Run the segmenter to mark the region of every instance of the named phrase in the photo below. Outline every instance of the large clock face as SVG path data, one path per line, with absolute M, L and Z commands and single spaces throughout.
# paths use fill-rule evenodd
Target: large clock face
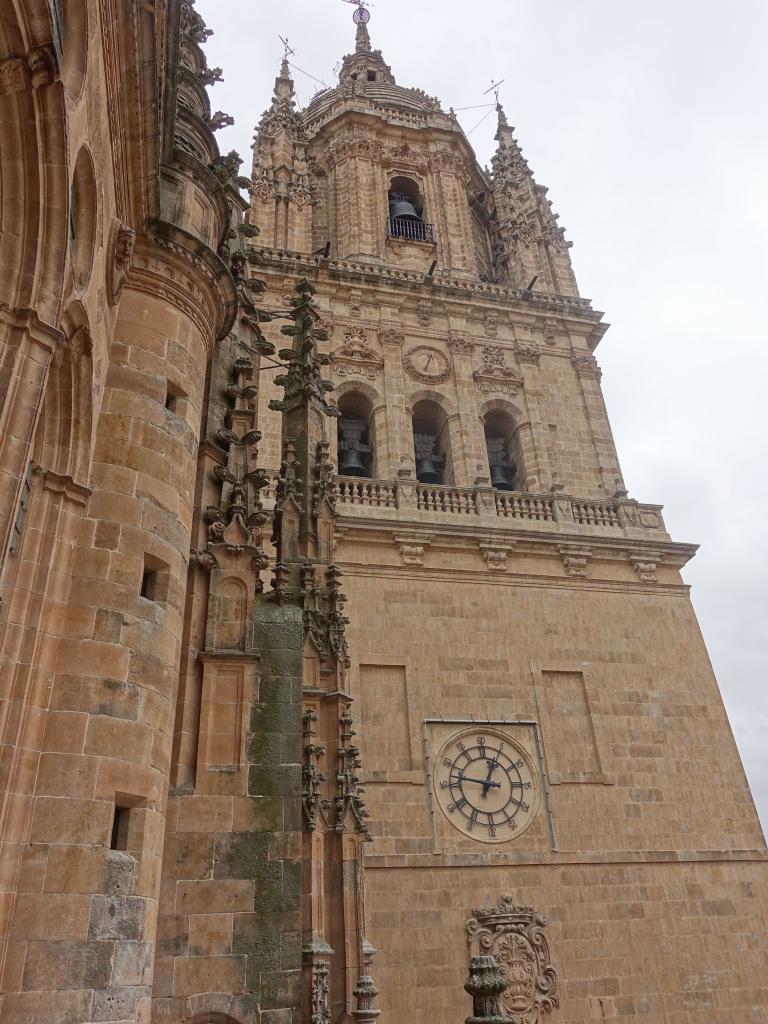
M 500 730 L 480 727 L 454 736 L 443 746 L 433 770 L 433 784 L 437 801 L 450 822 L 467 836 L 483 842 L 497 843 L 508 842 L 523 833 L 532 822 L 538 808 L 539 796 L 536 776 L 528 754 L 516 741 Z

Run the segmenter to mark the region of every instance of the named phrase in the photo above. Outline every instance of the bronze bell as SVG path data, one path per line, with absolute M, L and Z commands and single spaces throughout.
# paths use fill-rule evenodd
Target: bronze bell
M 506 464 L 499 464 L 491 465 L 490 469 L 491 473 L 491 485 L 494 489 L 509 491 L 514 490 L 514 478 L 515 468 L 512 463 L 507 462 Z
M 422 458 L 417 458 L 416 463 L 416 475 L 419 482 L 429 484 L 440 484 L 442 481 L 442 474 L 441 469 L 436 461 L 434 455 Z
M 404 196 L 398 196 L 397 198 L 391 197 L 389 205 L 389 213 L 391 219 L 402 219 L 421 222 L 421 218 L 412 203 Z
M 369 474 L 365 465 L 361 451 L 352 448 L 348 448 L 341 453 L 340 466 L 340 474 L 345 476 L 362 477 L 367 477 Z

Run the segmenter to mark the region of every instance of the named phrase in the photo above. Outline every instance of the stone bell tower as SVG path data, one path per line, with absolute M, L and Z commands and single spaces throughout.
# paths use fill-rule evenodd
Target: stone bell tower
M 261 233 L 247 242 L 247 260 L 264 284 L 259 301 L 266 311 L 296 310 L 296 281 L 312 282 L 313 333 L 331 381 L 335 415 L 308 422 L 318 481 L 337 459 L 333 517 L 307 526 L 308 497 L 291 507 L 292 453 L 283 396 L 286 379 L 261 355 L 254 404 L 263 466 L 283 465 L 276 499 L 267 490 L 263 507 L 278 509 L 278 584 L 328 603 L 343 575 L 348 622 L 338 708 L 323 655 L 303 673 L 304 867 L 327 897 L 304 905 L 304 965 L 319 1000 L 331 971 L 330 1018 L 341 1012 L 354 979 L 340 980 L 342 937 L 361 906 L 340 897 L 343 879 L 365 867 L 367 924 L 353 968 L 373 944 L 381 1013 L 394 1022 L 462 1020 L 470 1008 L 462 987 L 473 962 L 468 991 L 481 992 L 483 970 L 492 973 L 504 1015 L 522 1022 L 612 1020 L 739 1022 L 766 1015 L 766 847 L 680 570 L 696 550 L 669 537 L 660 506 L 629 497 L 604 406 L 595 351 L 606 330 L 601 314 L 578 291 L 564 229 L 525 158 L 500 104 L 492 172 L 483 172 L 452 111 L 420 89 L 401 86 L 368 35 L 368 11 L 357 7 L 355 50 L 341 61 L 338 83 L 297 111 L 287 62 L 256 132 L 249 223 Z M 360 859 L 334 852 L 334 816 L 319 812 L 336 748 L 351 749 L 349 717 L 354 716 L 373 841 Z M 276 345 L 276 325 L 264 321 L 263 336 Z

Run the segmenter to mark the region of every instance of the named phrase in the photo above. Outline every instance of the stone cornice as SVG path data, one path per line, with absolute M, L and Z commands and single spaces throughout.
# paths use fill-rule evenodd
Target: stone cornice
M 604 314 L 593 309 L 588 299 L 566 296 L 554 296 L 470 280 L 434 278 L 427 278 L 421 273 L 399 269 L 383 263 L 364 263 L 349 259 L 323 259 L 307 254 L 276 249 L 253 247 L 250 251 L 260 267 L 271 268 L 284 274 L 309 275 L 320 281 L 327 275 L 328 280 L 361 283 L 385 288 L 414 290 L 422 287 L 424 296 L 438 296 L 447 301 L 472 301 L 512 309 L 522 315 L 534 315 L 544 312 L 574 317 L 591 323 L 591 340 L 597 334 L 602 335 L 607 327 L 599 322 Z
M 391 544 L 406 531 L 414 543 L 429 543 L 433 549 L 455 550 L 459 548 L 501 550 L 514 548 L 515 555 L 550 555 L 561 562 L 563 550 L 588 548 L 590 567 L 600 560 L 623 563 L 628 568 L 628 579 L 637 580 L 637 576 L 629 574 L 641 553 L 651 563 L 660 563 L 678 569 L 685 565 L 698 550 L 698 545 L 675 542 L 668 539 L 639 538 L 636 531 L 622 531 L 620 536 L 607 536 L 596 529 L 564 524 L 553 530 L 550 524 L 531 523 L 518 525 L 479 523 L 435 521 L 420 522 L 405 518 L 386 519 L 382 516 L 376 516 L 373 509 L 365 508 L 365 517 L 345 514 L 344 506 L 340 506 L 339 522 L 341 535 L 346 539 L 356 536 L 365 539 L 366 544 Z M 451 568 L 453 574 L 469 570 Z M 551 582 L 552 576 L 536 577 Z M 605 582 L 588 578 L 587 583 Z

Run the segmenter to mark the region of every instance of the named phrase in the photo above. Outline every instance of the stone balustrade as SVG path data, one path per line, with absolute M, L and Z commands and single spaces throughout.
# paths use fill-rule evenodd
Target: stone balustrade
M 386 480 L 340 477 L 338 481 L 338 500 L 341 514 L 345 514 L 359 507 L 397 510 L 405 512 L 440 514 L 453 517 L 476 517 L 600 528 L 609 530 L 638 529 L 665 533 L 665 528 L 660 506 L 645 504 L 623 497 L 604 499 L 575 498 L 558 490 L 539 494 L 520 492 L 498 491 L 488 486 L 462 487 L 422 484 L 408 478 Z
M 487 485 L 468 487 L 422 484 L 410 478 L 384 480 L 341 476 L 337 482 L 337 499 L 340 513 L 354 515 L 362 508 L 379 509 L 388 518 L 427 518 L 433 523 L 436 516 L 450 517 L 454 522 L 458 516 L 464 521 L 491 520 L 502 526 L 505 521 L 548 524 L 554 529 L 579 527 L 596 528 L 618 534 L 627 529 L 652 532 L 661 540 L 666 535 L 661 506 L 641 503 L 628 498 L 590 499 L 570 496 L 558 490 L 542 493 L 499 491 Z M 275 495 L 274 474 L 273 480 L 263 495 L 267 509 L 272 509 Z

